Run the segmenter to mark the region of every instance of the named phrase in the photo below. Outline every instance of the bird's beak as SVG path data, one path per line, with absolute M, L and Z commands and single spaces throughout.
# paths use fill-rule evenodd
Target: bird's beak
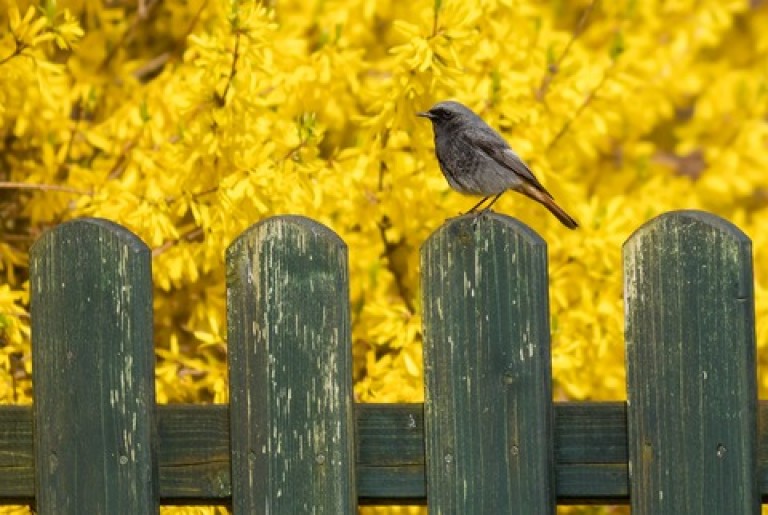
M 432 119 L 432 115 L 431 113 L 427 111 L 428 112 L 420 112 L 416 113 L 417 116 L 427 118 L 431 120 Z

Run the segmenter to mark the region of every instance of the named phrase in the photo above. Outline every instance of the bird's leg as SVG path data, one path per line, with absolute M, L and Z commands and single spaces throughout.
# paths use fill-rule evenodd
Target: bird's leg
M 502 192 L 494 196 L 490 203 L 480 212 L 483 213 L 490 210 L 491 207 L 497 202 L 499 198 L 503 195 L 504 191 L 502 191 Z M 482 201 L 488 200 L 486 199 L 491 197 L 486 197 L 487 198 Z
M 468 211 L 464 214 L 468 214 L 473 213 L 484 203 L 492 196 L 487 196 L 483 198 Z M 485 209 L 481 210 L 485 212 Z

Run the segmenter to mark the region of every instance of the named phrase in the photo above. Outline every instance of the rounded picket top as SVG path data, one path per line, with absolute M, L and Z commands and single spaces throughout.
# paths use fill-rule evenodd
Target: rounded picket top
M 704 281 L 710 278 L 710 274 L 716 270 L 727 270 L 736 277 L 724 285 L 738 298 L 744 298 L 752 293 L 752 251 L 751 240 L 743 231 L 730 222 L 713 214 L 695 210 L 680 210 L 664 213 L 648 221 L 634 232 L 623 245 L 625 284 L 625 301 L 639 298 L 638 285 L 648 281 L 648 276 L 660 270 L 670 273 L 675 270 L 680 274 Z M 726 275 L 715 275 L 711 277 L 718 280 Z
M 73 245 L 78 246 L 87 245 L 91 243 L 98 244 L 105 241 L 111 247 L 122 246 L 137 253 L 150 252 L 149 248 L 139 237 L 123 226 L 110 220 L 92 217 L 82 217 L 65 222 L 45 231 L 30 248 L 30 256 L 33 263 L 35 257 L 46 251 L 51 246 Z
M 711 213 L 697 210 L 677 210 L 663 213 L 646 222 L 631 234 L 624 245 L 625 250 L 628 245 L 634 245 L 641 240 L 650 237 L 660 232 L 678 234 L 683 233 L 692 237 L 706 237 L 705 234 L 710 234 L 709 238 L 720 233 L 725 239 L 731 239 L 739 243 L 751 243 L 749 237 L 738 227 L 729 221 Z
M 230 245 L 227 249 L 227 258 L 232 260 L 233 256 L 248 246 L 248 242 L 267 241 L 292 242 L 298 246 L 297 250 L 306 249 L 308 245 L 316 245 L 320 242 L 324 242 L 324 245 L 330 248 L 335 247 L 342 251 L 346 250 L 346 243 L 332 230 L 326 226 L 312 219 L 299 215 L 281 215 L 268 218 L 252 225 L 240 234 Z
M 468 214 L 449 219 L 430 235 L 421 248 L 423 253 L 427 248 L 439 245 L 438 241 L 455 240 L 466 245 L 472 242 L 479 243 L 487 239 L 488 235 L 499 232 L 503 234 L 515 234 L 518 241 L 531 247 L 538 246 L 546 247 L 546 243 L 541 236 L 523 222 L 509 216 L 493 212 L 488 212 L 479 214 Z
M 63 223 L 46 231 L 30 248 L 31 304 L 33 315 L 41 309 L 48 309 L 55 304 L 52 296 L 73 294 L 73 287 L 79 292 L 89 288 L 102 293 L 105 297 L 104 302 L 110 302 L 113 298 L 115 285 L 125 284 L 127 289 L 119 294 L 124 297 L 136 295 L 151 296 L 152 289 L 151 276 L 151 252 L 148 246 L 136 235 L 121 225 L 103 218 L 77 218 Z

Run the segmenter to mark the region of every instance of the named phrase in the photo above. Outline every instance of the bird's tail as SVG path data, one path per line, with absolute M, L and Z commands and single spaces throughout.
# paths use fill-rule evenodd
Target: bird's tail
M 528 183 L 524 183 L 518 191 L 542 204 L 546 208 L 565 226 L 570 229 L 576 229 L 579 225 L 573 217 L 572 217 L 556 204 L 553 198 L 545 192 Z

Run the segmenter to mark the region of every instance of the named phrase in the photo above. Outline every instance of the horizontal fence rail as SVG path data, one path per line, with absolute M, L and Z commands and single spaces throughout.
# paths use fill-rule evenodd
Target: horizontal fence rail
M 536 233 L 513 219 L 492 213 L 451 219 L 424 243 L 421 257 L 424 316 L 425 404 L 359 405 L 352 401 L 351 345 L 346 246 L 332 231 L 313 221 L 297 216 L 276 217 L 252 226 L 226 252 L 230 405 L 155 405 L 153 372 L 151 257 L 145 245 L 127 230 L 104 220 L 85 219 L 68 222 L 46 233 L 31 249 L 34 406 L 0 406 L 0 504 L 33 503 L 39 513 L 153 513 L 163 504 L 226 504 L 236 513 L 354 513 L 358 504 L 428 504 L 433 513 L 553 513 L 558 503 L 632 504 L 633 514 L 757 513 L 768 496 L 768 403 L 757 401 L 751 243 L 738 228 L 708 213 L 681 210 L 651 220 L 631 236 L 624 248 L 628 402 L 552 403 L 546 244 Z
M 559 504 L 629 504 L 628 445 L 625 402 L 559 402 L 554 404 L 554 445 L 557 500 Z M 226 405 L 160 405 L 157 409 L 158 430 L 159 492 L 162 503 L 170 505 L 229 504 L 231 496 L 229 449 L 229 411 Z M 355 408 L 357 446 L 356 467 L 358 496 L 362 504 L 426 504 L 426 485 L 423 422 L 423 407 L 419 404 L 357 404 Z M 0 408 L 0 496 L 3 504 L 27 504 L 34 502 L 34 464 L 32 434 L 32 408 L 27 406 L 5 406 Z M 768 502 L 768 402 L 761 402 L 758 411 L 760 426 L 758 463 L 759 467 L 758 482 L 763 502 Z

